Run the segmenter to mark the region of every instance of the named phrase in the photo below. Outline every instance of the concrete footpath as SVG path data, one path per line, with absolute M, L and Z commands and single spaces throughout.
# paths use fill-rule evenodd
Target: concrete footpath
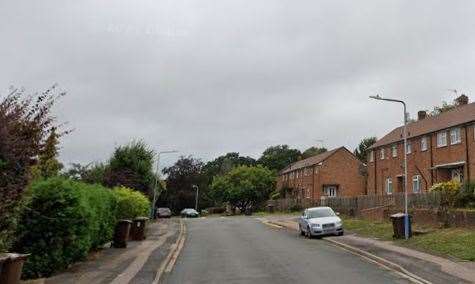
M 152 283 L 157 282 L 157 276 L 161 273 L 160 269 L 171 255 L 184 227 L 182 223 L 179 219 L 162 219 L 157 222 L 149 223 L 147 230 L 147 239 L 142 241 L 129 241 L 127 249 L 118 249 L 107 246 L 95 255 L 91 255 L 87 261 L 74 264 L 66 271 L 60 273 L 49 278 L 32 281 L 25 281 L 26 283 L 43 284 L 71 284 L 76 283 L 83 284 L 116 283 L 114 284 L 129 283 Z
M 422 283 L 475 283 L 475 264 L 472 262 L 458 262 L 411 249 L 395 245 L 389 241 L 381 241 L 357 236 L 347 232 L 346 236 L 338 237 L 327 237 L 323 239 L 328 242 L 385 266 L 405 274 L 410 275 Z M 298 224 L 295 216 L 289 217 L 281 217 L 274 216 L 266 218 L 266 222 L 292 230 L 298 231 Z

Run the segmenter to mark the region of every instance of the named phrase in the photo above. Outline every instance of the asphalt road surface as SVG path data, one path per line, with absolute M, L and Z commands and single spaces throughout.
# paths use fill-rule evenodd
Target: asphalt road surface
M 262 223 L 258 218 L 248 217 L 213 217 L 186 220 L 187 234 L 185 245 L 172 272 L 163 278 L 162 283 L 336 283 L 355 284 L 360 283 L 411 283 L 398 274 L 394 273 L 351 253 L 331 245 L 323 240 L 311 239 L 306 239 L 293 232 L 271 227 Z

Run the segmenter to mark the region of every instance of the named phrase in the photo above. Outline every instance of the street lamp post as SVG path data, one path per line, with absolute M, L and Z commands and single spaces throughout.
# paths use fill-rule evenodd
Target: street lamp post
M 159 174 L 159 170 L 160 156 L 163 154 L 176 153 L 179 151 L 173 150 L 169 151 L 162 151 L 157 153 L 156 173 L 155 180 L 153 196 L 153 202 L 151 206 L 150 215 L 151 213 L 151 218 L 154 219 L 155 217 L 156 212 L 155 211 L 155 205 L 158 197 L 157 194 L 158 186 Z
M 408 204 L 408 181 L 407 174 L 408 176 L 407 163 L 407 109 L 405 101 L 395 99 L 383 98 L 378 95 L 375 96 L 370 96 L 370 98 L 378 100 L 393 102 L 400 103 L 403 105 L 404 114 L 403 118 L 404 124 L 403 130 L 404 148 L 404 181 L 405 203 L 405 215 L 404 219 L 405 231 L 405 240 L 409 239 L 409 227 Z
M 192 185 L 192 186 L 195 190 L 196 191 L 195 200 L 195 210 L 198 211 L 198 205 L 199 191 L 199 187 L 196 185 Z

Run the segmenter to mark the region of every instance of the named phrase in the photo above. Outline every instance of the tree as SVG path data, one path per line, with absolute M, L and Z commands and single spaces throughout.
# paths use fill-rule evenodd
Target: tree
M 173 166 L 163 169 L 163 173 L 168 176 L 166 180 L 166 190 L 160 194 L 158 204 L 162 204 L 171 208 L 173 212 L 178 212 L 185 208 L 195 208 L 195 202 L 196 192 L 192 185 L 197 185 L 200 189 L 200 203 L 206 193 L 205 188 L 206 181 L 202 172 L 204 164 L 201 160 L 193 158 L 192 156 L 185 157 L 181 156 L 177 162 Z
M 244 165 L 251 166 L 256 164 L 256 160 L 250 157 L 244 157 L 235 152 L 231 152 L 221 156 L 209 162 L 204 165 L 203 170 L 204 174 L 211 180 L 214 176 L 221 175 L 225 174 L 237 166 Z
M 104 173 L 104 183 L 109 187 L 123 186 L 137 190 L 151 197 L 152 192 L 153 182 L 155 178 L 153 171 L 154 153 L 143 141 L 135 141 L 127 145 L 117 147 L 114 152 Z
M 58 175 L 63 166 L 57 159 L 58 154 L 59 136 L 57 132 L 56 127 L 52 127 L 48 137 L 45 142 L 44 147 L 40 154 L 38 159 L 38 163 L 32 167 L 31 171 L 32 179 L 36 179 L 53 177 Z
M 58 129 L 55 118 L 51 113 L 51 109 L 58 99 L 66 93 L 57 90 L 57 84 L 39 94 L 27 95 L 23 89 L 12 88 L 9 93 L 0 103 L 0 217 L 0 233 L 0 251 L 6 249 L 16 222 L 15 218 L 22 195 L 27 185 L 30 181 L 30 175 L 32 166 L 39 163 L 38 158 L 46 152 L 48 138 Z M 53 135 L 57 139 L 70 131 L 63 131 Z
M 272 146 L 266 149 L 258 161 L 258 163 L 269 169 L 277 171 L 281 170 L 290 164 L 295 162 L 299 160 L 301 156 L 301 152 L 296 149 L 292 149 L 287 145 L 279 145 L 275 146 Z
M 90 184 L 105 184 L 105 174 L 107 170 L 107 165 L 100 163 L 89 164 L 84 166 L 78 163 L 73 163 L 69 169 L 62 175 L 68 178 Z
M 234 207 L 238 207 L 242 212 L 247 208 L 254 206 L 264 201 L 269 198 L 269 195 L 275 187 L 275 173 L 272 171 L 260 165 L 256 166 L 240 166 L 235 168 L 225 175 L 215 177 L 211 186 L 212 194 L 216 199 L 225 202 L 229 202 Z
M 462 94 L 462 95 L 454 99 L 452 103 L 449 103 L 445 101 L 443 101 L 441 106 L 434 106 L 432 111 L 428 112 L 429 116 L 436 116 L 441 114 L 442 113 L 450 111 L 456 108 L 461 105 L 467 104 L 468 102 L 468 98 L 466 95 Z M 455 91 L 454 89 L 455 93 L 458 93 Z
M 321 154 L 328 151 L 327 150 L 327 149 L 323 147 L 321 148 L 312 146 L 312 147 L 309 148 L 305 150 L 302 154 L 302 159 L 304 159 Z
M 366 163 L 367 163 L 367 158 L 369 146 L 370 148 L 375 142 L 376 144 L 377 138 L 375 137 L 368 137 L 366 138 L 365 138 L 360 142 L 358 146 L 354 151 L 354 153 L 361 162 Z

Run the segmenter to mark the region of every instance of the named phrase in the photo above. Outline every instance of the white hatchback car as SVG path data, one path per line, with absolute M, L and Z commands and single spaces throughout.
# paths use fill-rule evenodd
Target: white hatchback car
M 300 234 L 309 238 L 315 236 L 320 237 L 326 235 L 336 235 L 340 236 L 344 234 L 344 231 L 342 221 L 333 210 L 329 207 L 316 207 L 312 208 L 309 208 L 304 211 L 302 215 L 299 219 L 299 228 Z

